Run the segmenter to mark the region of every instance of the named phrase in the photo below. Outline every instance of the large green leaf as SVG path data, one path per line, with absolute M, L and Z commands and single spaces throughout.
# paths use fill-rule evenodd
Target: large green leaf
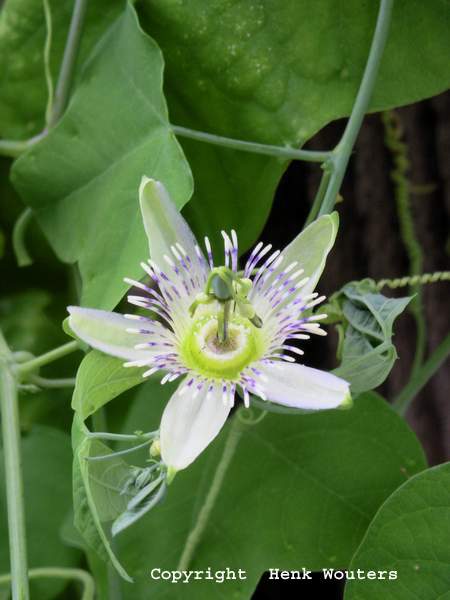
M 250 2 L 190 0 L 176 3 L 170 0 L 140 0 L 138 4 L 144 25 L 162 48 L 167 66 L 166 87 L 172 120 L 178 124 L 231 137 L 285 145 L 296 145 L 304 142 L 327 123 L 350 113 L 367 57 L 379 3 L 372 0 L 354 0 L 338 3 L 332 0 L 258 0 Z M 198 232 L 206 230 L 210 234 L 232 226 L 238 230 L 243 246 L 248 246 L 260 231 L 271 204 L 275 187 L 284 167 L 283 163 L 275 159 L 210 147 L 198 142 L 185 141 L 183 145 L 195 176 L 196 193 L 187 210 Z M 370 110 L 378 110 L 415 101 L 446 89 L 450 80 L 448 27 L 450 18 L 446 0 L 397 0 L 394 4 L 392 26 Z
M 44 125 L 44 117 L 47 100 L 43 55 L 46 33 L 43 4 L 43 0 L 6 0 L 0 14 L 0 132 L 2 137 L 25 138 L 37 133 Z M 124 5 L 124 0 L 100 0 L 88 3 L 78 64 L 80 66 L 104 31 L 117 16 Z M 56 81 L 66 40 L 69 23 L 74 4 L 72 0 L 50 1 L 52 22 L 51 57 L 50 65 L 53 78 Z
M 143 174 L 163 181 L 175 202 L 180 208 L 190 196 L 192 184 L 189 168 L 177 143 L 168 127 L 166 107 L 162 93 L 162 56 L 154 42 L 139 28 L 133 8 L 129 5 L 124 14 L 112 27 L 95 51 L 84 72 L 82 80 L 62 121 L 46 138 L 14 164 L 13 181 L 25 202 L 34 209 L 38 220 L 60 258 L 67 262 L 78 262 L 83 280 L 83 304 L 112 309 L 126 290 L 122 277 L 140 277 L 139 261 L 147 257 L 148 251 L 138 203 L 138 186 Z
M 357 399 L 355 409 L 294 417 L 270 415 L 254 426 L 228 424 L 223 433 L 189 469 L 178 475 L 170 486 L 164 503 L 119 537 L 119 556 L 136 579 L 136 586 L 125 591 L 125 598 L 148 598 L 150 568 L 175 569 L 187 540 L 203 507 L 231 429 L 241 437 L 188 568 L 203 569 L 210 565 L 213 570 L 228 567 L 245 569 L 248 578 L 244 581 L 230 580 L 220 585 L 205 581 L 178 586 L 152 580 L 152 598 L 192 598 L 196 600 L 229 597 L 240 599 L 249 598 L 264 570 L 270 567 L 319 569 L 326 566 L 342 567 L 348 564 L 375 512 L 387 496 L 410 476 L 426 467 L 423 453 L 415 437 L 405 424 L 382 399 L 374 394 L 367 394 Z M 127 430 L 151 428 L 159 419 L 162 406 L 149 401 L 152 383 L 140 388 L 136 405 L 128 417 Z
M 35 427 L 29 435 L 22 440 L 22 458 L 24 477 L 24 491 L 26 502 L 26 521 L 29 564 L 30 568 L 51 566 L 68 567 L 76 567 L 81 556 L 78 551 L 65 545 L 60 537 L 59 532 L 71 502 L 71 457 L 70 440 L 68 436 L 56 430 L 46 427 Z M 8 532 L 6 515 L 5 480 L 3 456 L 0 449 L 0 572 L 4 573 L 9 571 Z M 62 580 L 41 579 L 32 582 L 32 597 L 47 600 L 59 596 L 66 583 Z
M 385 597 L 391 600 L 409 600 L 414 597 L 423 600 L 450 599 L 450 594 L 450 462 L 419 473 L 408 481 L 393 493 L 384 503 L 371 523 L 361 544 L 352 560 L 349 568 L 353 570 L 360 569 L 364 571 L 394 571 L 396 575 L 349 581 L 346 588 L 345 600 L 378 600 Z

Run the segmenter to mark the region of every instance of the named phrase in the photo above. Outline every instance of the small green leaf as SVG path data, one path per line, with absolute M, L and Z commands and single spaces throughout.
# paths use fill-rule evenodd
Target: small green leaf
M 94 350 L 88 353 L 82 361 L 77 373 L 76 383 L 72 401 L 72 407 L 83 421 L 111 400 L 127 390 L 143 382 L 142 374 L 146 369 L 123 367 L 123 360 L 115 358 Z
M 112 548 L 107 534 L 102 525 L 102 519 L 98 511 L 98 501 L 94 495 L 92 484 L 89 474 L 90 465 L 86 458 L 91 455 L 93 441 L 85 436 L 89 432 L 79 417 L 75 415 L 72 431 L 72 440 L 74 453 L 73 472 L 73 487 L 74 519 L 75 525 L 88 546 L 93 550 L 105 561 L 110 560 L 117 571 L 126 581 L 133 582 L 116 557 Z M 98 490 L 98 484 L 94 481 L 94 490 Z
M 409 600 L 414 597 L 423 600 L 432 600 L 448 598 L 450 587 L 450 507 L 449 500 L 450 478 L 450 462 L 422 472 L 410 479 L 400 487 L 385 501 L 372 521 L 362 542 L 355 554 L 349 567 L 350 570 L 377 571 L 395 572 L 395 578 L 385 574 L 383 578 L 377 577 L 372 579 L 352 580 L 346 584 L 345 600 L 378 600 L 383 597 L 392 600 Z
M 364 280 L 360 282 L 347 284 L 342 290 L 335 295 L 332 305 L 341 307 L 345 333 L 342 348 L 342 361 L 340 366 L 334 370 L 335 374 L 350 382 L 352 393 L 355 394 L 375 388 L 385 380 L 392 368 L 397 356 L 397 352 L 392 341 L 394 320 L 402 313 L 410 301 L 411 297 L 399 298 L 388 298 L 379 293 L 375 292 L 368 281 Z
M 162 56 L 157 46 L 139 27 L 134 9 L 129 4 L 124 13 L 107 32 L 96 47 L 84 70 L 82 79 L 63 118 L 47 137 L 16 161 L 12 174 L 13 183 L 27 205 L 32 207 L 41 226 L 60 259 L 68 263 L 78 262 L 83 282 L 82 304 L 107 309 L 113 308 L 127 289 L 122 277 L 141 278 L 139 262 L 148 258 L 148 247 L 139 207 L 138 190 L 142 176 L 147 175 L 164 182 L 178 208 L 185 204 L 192 192 L 192 177 L 181 150 L 168 125 L 167 110 L 162 91 Z

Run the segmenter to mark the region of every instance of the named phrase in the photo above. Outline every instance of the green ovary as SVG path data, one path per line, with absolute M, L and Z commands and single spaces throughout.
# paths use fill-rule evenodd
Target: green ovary
M 221 344 L 217 338 L 218 324 L 216 315 L 207 315 L 195 320 L 190 330 L 186 335 L 181 347 L 181 355 L 187 367 L 208 378 L 224 379 L 237 381 L 242 370 L 251 363 L 263 356 L 264 345 L 260 331 L 249 322 L 235 315 L 231 319 L 228 326 L 228 337 L 226 342 Z

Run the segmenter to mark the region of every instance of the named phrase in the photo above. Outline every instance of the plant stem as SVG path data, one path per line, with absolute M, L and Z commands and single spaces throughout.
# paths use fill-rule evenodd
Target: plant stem
M 404 415 L 415 396 L 419 393 L 422 388 L 435 373 L 446 359 L 450 353 L 450 332 L 435 350 L 426 362 L 418 369 L 416 373 L 405 386 L 394 400 L 392 405 L 397 412 Z
M 26 374 L 40 367 L 50 363 L 71 353 L 76 350 L 80 349 L 79 343 L 76 341 L 71 341 L 44 354 L 16 366 L 17 373 L 20 375 Z
M 25 517 L 21 461 L 21 451 L 20 428 L 17 393 L 17 384 L 9 366 L 3 360 L 0 364 L 0 400 L 3 447 L 5 469 L 8 524 L 12 590 L 12 600 L 29 600 L 29 590 Z
M 175 125 L 171 125 L 172 130 L 179 136 L 209 143 L 209 144 L 232 148 L 241 151 L 273 156 L 286 159 L 301 160 L 313 162 L 323 162 L 331 156 L 331 152 L 327 151 L 317 151 L 303 150 L 292 148 L 246 141 L 221 136 L 191 129 Z
M 312 205 L 310 211 L 306 220 L 303 228 L 305 228 L 315 220 L 317 216 L 323 201 L 323 199 L 328 188 L 329 183 L 331 176 L 331 168 L 326 168 L 323 173 L 318 190 L 316 194 Z
M 67 105 L 71 87 L 82 34 L 84 21 L 87 5 L 87 0 L 75 0 L 72 16 L 59 75 L 51 114 L 49 118 L 49 128 L 57 123 L 62 115 Z
M 91 574 L 84 570 L 72 568 L 50 567 L 44 567 L 42 568 L 36 568 L 28 570 L 28 575 L 30 579 L 39 578 L 48 578 L 71 579 L 77 580 L 82 583 L 84 589 L 80 600 L 94 600 L 95 588 L 95 584 Z M 11 574 L 0 575 L 0 585 L 8 584 L 11 580 Z
M 213 508 L 221 487 L 228 468 L 234 455 L 243 430 L 243 426 L 236 414 L 233 418 L 220 461 L 217 466 L 212 482 L 203 504 L 199 511 L 193 528 L 188 535 L 187 539 L 176 570 L 185 570 L 189 567 L 202 535 L 206 527 Z
M 393 4 L 393 0 L 381 0 L 376 25 L 368 58 L 362 79 L 354 105 L 343 135 L 332 155 L 333 169 L 328 188 L 318 216 L 331 212 L 334 206 L 356 138 L 369 105 L 387 38 Z

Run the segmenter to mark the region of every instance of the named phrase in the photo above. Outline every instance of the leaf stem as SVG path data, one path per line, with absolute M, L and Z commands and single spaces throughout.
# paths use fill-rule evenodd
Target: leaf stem
M 24 375 L 30 372 L 54 361 L 80 349 L 79 343 L 76 341 L 71 341 L 48 352 L 16 366 L 16 370 L 19 375 Z
M 230 138 L 191 129 L 184 127 L 175 125 L 171 125 L 172 130 L 176 135 L 219 146 L 232 148 L 241 151 L 278 157 L 284 159 L 301 160 L 313 162 L 323 162 L 331 156 L 331 152 L 327 151 L 320 151 L 304 150 L 287 147 L 252 142 Z
M 50 65 L 52 37 L 52 18 L 49 0 L 42 0 L 43 4 L 46 27 L 46 38 L 44 48 L 44 71 L 47 88 L 48 99 L 47 100 L 47 105 L 45 115 L 45 122 L 47 126 L 49 123 L 53 108 L 53 101 L 54 97 L 53 82 Z
M 228 468 L 234 456 L 239 441 L 243 431 L 243 426 L 236 414 L 232 420 L 221 458 L 217 466 L 211 485 L 207 494 L 205 500 L 198 513 L 194 526 L 189 533 L 176 570 L 185 570 L 189 567 L 202 535 L 206 527 L 213 508 L 221 487 Z
M 26 140 L 12 140 L 0 139 L 0 156 L 4 156 L 12 158 L 16 158 L 22 154 L 32 146 L 46 136 L 46 132 L 42 132 L 37 135 L 33 137 Z
M 405 414 L 411 402 L 429 380 L 436 372 L 447 358 L 450 353 L 450 332 L 435 350 L 425 363 L 421 366 L 410 380 L 393 401 L 392 405 L 396 411 L 403 415 Z
M 0 401 L 3 448 L 5 468 L 8 526 L 11 570 L 12 596 L 13 600 L 29 600 L 29 591 L 26 532 L 23 488 L 21 464 L 21 451 L 20 428 L 17 392 L 17 383 L 6 361 L 0 361 Z
M 90 432 L 85 435 L 90 439 L 95 439 L 124 442 L 127 441 L 136 441 L 144 439 L 153 440 L 158 434 L 158 430 L 153 432 L 144 433 L 138 434 L 118 434 L 106 432 Z
M 124 455 L 132 453 L 149 445 L 152 441 L 151 437 L 145 441 L 145 442 L 123 450 L 114 452 L 107 454 L 95 456 L 89 456 L 85 457 L 85 460 L 90 461 L 103 461 L 108 460 Z
M 85 570 L 72 568 L 50 567 L 43 567 L 28 570 L 28 576 L 30 579 L 39 578 L 48 578 L 71 579 L 78 580 L 83 586 L 83 590 L 81 600 L 94 600 L 95 588 L 94 578 Z M 11 574 L 0 575 L 0 585 L 8 584 L 11 580 Z
M 56 378 L 54 379 L 50 378 L 46 378 L 35 375 L 29 378 L 29 382 L 39 387 L 44 388 L 50 389 L 67 388 L 74 387 L 76 383 L 76 378 Z
M 23 267 L 31 265 L 33 261 L 27 249 L 25 241 L 25 235 L 29 225 L 33 218 L 33 212 L 30 208 L 26 208 L 19 216 L 14 225 L 12 236 L 12 243 L 15 256 L 19 267 Z
M 54 101 L 50 117 L 48 123 L 49 127 L 53 126 L 61 117 L 68 103 L 74 72 L 83 30 L 84 21 L 87 5 L 87 0 L 75 0 L 72 16 L 62 61 L 55 92 Z
M 325 195 L 319 212 L 319 216 L 330 213 L 334 206 L 356 138 L 369 105 L 384 49 L 387 40 L 393 4 L 393 0 L 380 0 L 380 5 L 376 25 L 368 58 L 356 99 L 350 116 L 342 137 L 332 154 L 333 169 L 328 188 Z

